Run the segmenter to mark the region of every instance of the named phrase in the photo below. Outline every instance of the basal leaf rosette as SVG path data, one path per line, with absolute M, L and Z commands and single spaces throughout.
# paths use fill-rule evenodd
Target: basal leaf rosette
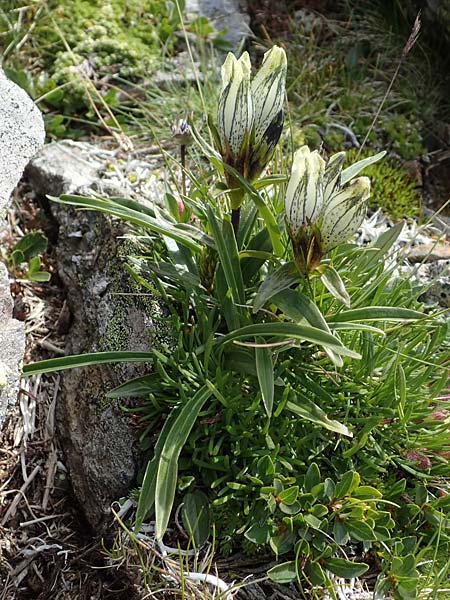
M 235 169 L 248 181 L 252 181 L 260 175 L 272 156 L 282 131 L 284 115 L 283 108 L 287 62 L 284 50 L 275 46 L 265 54 L 261 67 L 251 82 L 251 65 L 248 53 L 244 52 L 239 59 L 229 52 L 222 68 L 222 89 L 219 97 L 217 123 L 220 151 L 223 161 Z M 233 207 L 238 208 L 242 199 L 242 194 L 235 194 L 232 198 Z M 227 172 L 227 182 L 231 189 L 238 187 L 232 177 Z
M 287 230 L 292 242 L 295 260 L 302 273 L 311 272 L 319 266 L 323 256 L 336 247 L 349 239 L 359 228 L 366 214 L 367 202 L 370 195 L 370 180 L 366 177 L 359 177 L 341 186 L 342 169 L 345 153 L 341 152 L 333 155 L 326 163 L 316 150 L 311 152 L 307 146 L 303 146 L 295 153 L 291 174 L 286 191 L 284 201 Z

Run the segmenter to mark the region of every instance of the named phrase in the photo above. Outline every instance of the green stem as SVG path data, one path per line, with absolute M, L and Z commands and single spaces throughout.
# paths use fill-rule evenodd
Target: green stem
M 186 179 L 185 175 L 186 161 L 186 145 L 181 145 L 181 155 L 182 175 L 182 190 L 184 197 L 186 194 Z

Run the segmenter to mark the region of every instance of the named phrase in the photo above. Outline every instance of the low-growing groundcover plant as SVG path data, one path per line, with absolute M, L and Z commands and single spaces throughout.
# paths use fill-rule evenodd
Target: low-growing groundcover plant
M 381 158 L 384 152 L 343 169 L 344 152 L 325 158 L 304 146 L 294 153 L 290 175 L 284 167 L 287 160 L 279 158 L 282 174 L 265 173 L 282 131 L 286 58 L 283 49 L 274 46 L 265 56 L 261 67 L 252 80 L 248 53 L 237 59 L 230 54 L 224 64 L 216 127 L 209 125 L 217 150 L 190 124 L 197 152 L 191 151 L 191 161 L 198 169 L 186 170 L 190 191 L 184 195 L 176 182 L 167 185 L 164 208 L 119 198 L 64 196 L 54 200 L 110 214 L 137 226 L 136 252 L 127 267 L 145 292 L 158 293 L 168 308 L 174 338 L 170 346 L 155 342 L 150 353 L 108 353 L 56 359 L 25 367 L 29 373 L 111 360 L 140 360 L 154 363 L 153 372 L 111 390 L 110 398 L 142 397 L 136 409 L 142 428 L 140 438 L 150 457 L 142 476 L 134 528 L 138 532 L 145 520 L 155 519 L 156 537 L 161 541 L 177 507 L 193 544 L 200 546 L 214 531 L 219 554 L 240 550 L 251 553 L 272 550 L 277 562 L 267 573 L 275 582 L 297 581 L 303 597 L 318 596 L 326 589 L 334 595 L 332 577 L 355 578 L 371 569 L 377 575 L 374 587 L 379 597 L 416 598 L 426 586 L 436 596 L 445 585 L 447 566 L 440 561 L 449 551 L 449 414 L 446 409 L 449 360 L 447 322 L 416 301 L 420 292 L 398 274 L 393 248 L 403 225 L 394 226 L 365 248 L 348 241 L 362 222 L 370 192 L 370 181 L 358 173 Z

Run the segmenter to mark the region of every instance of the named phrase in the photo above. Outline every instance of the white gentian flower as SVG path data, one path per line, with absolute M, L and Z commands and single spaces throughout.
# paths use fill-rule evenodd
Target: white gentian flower
M 280 137 L 283 124 L 283 108 L 287 62 L 284 50 L 276 46 L 264 54 L 262 65 L 252 81 L 250 81 L 251 66 L 248 53 L 244 52 L 238 60 L 231 52 L 229 53 L 222 67 L 222 89 L 219 99 L 217 125 L 221 154 L 225 163 L 233 167 L 244 177 L 251 181 L 260 175 L 271 157 Z
M 367 201 L 370 195 L 370 180 L 366 177 L 358 177 L 341 187 L 341 174 L 345 153 L 341 152 L 332 156 L 326 164 L 316 149 L 312 153 L 306 145 L 295 152 L 291 175 L 287 187 L 284 199 L 287 229 L 292 241 L 296 261 L 302 271 L 309 272 L 318 267 L 323 256 L 335 247 L 348 240 L 360 226 L 366 213 Z
M 287 63 L 285 51 L 277 45 L 264 54 L 262 65 L 252 81 L 251 90 L 254 107 L 254 120 L 251 143 L 249 177 L 250 181 L 259 176 L 272 156 L 282 132 L 284 117 L 283 104 L 284 104 Z
M 218 131 L 221 143 L 222 155 L 228 164 L 237 167 L 237 163 L 242 162 L 248 153 L 249 140 L 254 121 L 253 102 L 251 93 L 250 78 L 251 65 L 248 53 L 244 52 L 238 60 L 232 53 L 228 53 L 227 57 L 222 67 L 222 90 L 219 98 L 218 113 Z

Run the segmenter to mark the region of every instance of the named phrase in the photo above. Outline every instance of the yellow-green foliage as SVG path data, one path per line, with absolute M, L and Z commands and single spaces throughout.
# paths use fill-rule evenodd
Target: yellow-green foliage
M 178 14 L 173 5 L 161 0 L 47 0 L 44 10 L 38 11 L 32 3 L 23 13 L 22 28 L 29 28 L 28 42 L 21 50 L 21 65 L 26 64 L 31 51 L 33 56 L 33 65 L 39 66 L 39 82 L 32 85 L 39 90 L 29 89 L 30 81 L 18 82 L 34 96 L 45 95 L 47 104 L 67 115 L 86 111 L 97 98 L 91 87 L 88 87 L 91 99 L 85 88 L 93 83 L 110 106 L 116 103 L 114 86 L 121 86 L 123 81 L 134 82 L 150 76 L 156 69 L 161 59 L 161 52 L 170 53 L 173 49 L 174 33 L 179 24 Z M 11 0 L 5 13 L 0 12 L 0 33 L 7 44 L 11 42 L 14 31 L 10 24 L 20 4 L 18 0 Z M 21 74 L 12 72 L 8 74 L 16 81 Z M 10 60 L 5 66 L 14 70 L 15 62 Z M 34 66 L 31 76 L 38 76 Z
M 390 158 L 386 158 L 365 169 L 361 174 L 369 177 L 371 181 L 372 192 L 369 202 L 369 206 L 374 209 L 381 208 L 384 213 L 396 220 L 406 217 L 415 217 L 420 213 L 421 199 L 420 194 L 411 178 L 406 170 L 399 161 Z M 346 156 L 346 165 L 348 166 L 357 160 L 357 150 L 349 150 Z M 360 159 L 375 153 L 373 152 L 364 152 Z

